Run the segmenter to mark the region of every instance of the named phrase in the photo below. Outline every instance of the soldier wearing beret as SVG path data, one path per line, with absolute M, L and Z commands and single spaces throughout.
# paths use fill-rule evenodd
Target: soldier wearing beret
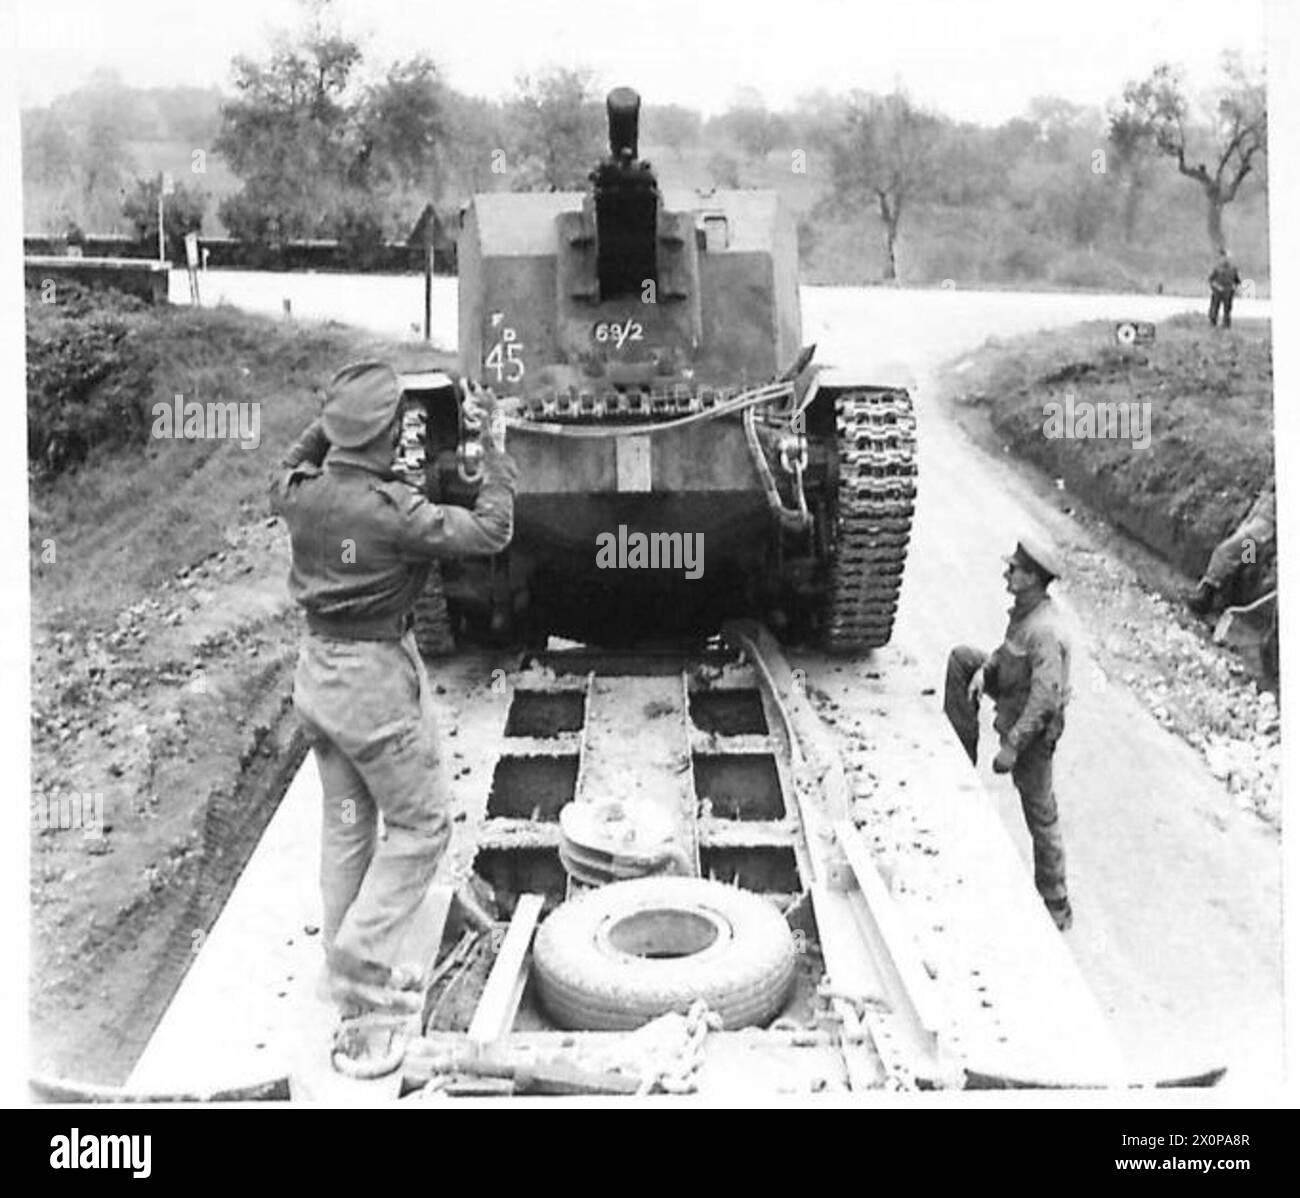
M 430 686 L 412 631 L 412 610 L 435 558 L 459 554 L 486 555 L 504 550 L 512 538 L 516 468 L 506 452 L 491 392 L 478 393 L 485 435 L 481 487 L 473 510 L 431 503 L 419 490 L 394 476 L 391 467 L 400 432 L 401 381 L 389 365 L 371 361 L 345 366 L 329 384 L 322 414 L 288 451 L 272 480 L 272 506 L 288 525 L 292 544 L 291 595 L 306 612 L 307 628 L 295 676 L 294 701 L 317 759 L 324 794 L 321 873 L 324 942 L 330 993 L 347 1014 L 372 1009 L 409 1009 L 419 1002 L 414 964 L 399 960 L 401 938 L 426 892 L 450 837 L 449 791 L 432 710 Z M 378 814 L 382 813 L 385 835 L 377 838 Z
M 1069 698 L 1070 642 L 1046 587 L 1060 574 L 1056 558 L 1045 545 L 1023 538 L 1006 561 L 1004 580 L 1014 600 L 1004 641 L 990 656 L 970 646 L 957 646 L 948 657 L 944 709 L 973 764 L 977 759 L 979 700 L 984 693 L 995 699 L 994 727 L 1001 742 L 992 766 L 997 773 L 1012 773 L 1033 844 L 1035 884 L 1059 929 L 1066 930 L 1073 920 L 1065 878 L 1065 859 L 1052 780 L 1054 750 L 1064 728 L 1064 711 Z

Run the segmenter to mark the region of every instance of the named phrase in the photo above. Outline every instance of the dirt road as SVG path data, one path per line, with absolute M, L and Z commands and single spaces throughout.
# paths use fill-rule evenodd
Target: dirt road
M 1238 1083 L 1278 1083 L 1282 1068 L 1282 997 L 1280 855 L 1277 834 L 1232 801 L 1196 754 L 1159 724 L 1119 680 L 1108 679 L 1089 659 L 1122 597 L 1093 594 L 1066 581 L 1056 587 L 1079 628 L 1073 701 L 1057 759 L 1057 784 L 1077 918 L 1068 942 L 1134 1064 L 1155 1074 L 1183 1073 L 1202 1063 L 1227 1062 Z M 1033 479 L 980 449 L 948 420 L 926 384 L 926 373 L 948 354 L 976 343 L 974 315 L 966 312 L 928 333 L 922 326 L 881 322 L 879 305 L 862 304 L 862 320 L 852 318 L 853 299 L 845 292 L 825 317 L 808 303 L 810 324 L 824 320 L 830 356 L 867 365 L 903 358 L 918 381 L 921 486 L 907 579 L 893 644 L 902 668 L 882 672 L 899 694 L 914 694 L 913 684 L 941 687 L 944 661 L 952 643 L 996 644 L 1006 624 L 1001 560 L 1020 531 L 1044 533 L 1073 557 L 1107 552 Z M 1044 323 L 1102 315 L 1141 315 L 1130 298 L 1052 297 L 1056 309 Z M 985 781 L 1028 862 L 1029 846 L 1013 789 L 983 764 Z M 993 303 L 983 333 L 1019 331 L 1038 319 L 1022 304 Z M 871 328 L 874 315 L 879 353 L 842 344 L 845 329 Z
M 1276 832 L 1235 804 L 1198 755 L 1159 724 L 1121 682 L 1089 660 L 1124 596 L 1065 581 L 1056 588 L 1078 627 L 1074 699 L 1058 757 L 1057 780 L 1076 916 L 1068 942 L 1136 1068 L 1158 1075 L 1181 1074 L 1213 1062 L 1228 1064 L 1237 1084 L 1277 1083 L 1282 1070 L 1282 989 L 1279 843 Z M 963 641 L 991 648 L 1000 638 L 1006 619 L 1000 559 L 1022 530 L 1047 535 L 1075 562 L 1114 551 L 1060 512 L 1056 496 L 1026 473 L 982 450 L 950 422 L 925 382 L 938 363 L 987 339 L 1089 318 L 1153 319 L 1200 306 L 1200 299 L 804 289 L 805 340 L 819 342 L 819 359 L 868 368 L 877 377 L 911 374 L 917 385 L 922 483 L 903 601 L 893 643 L 877 660 L 856 667 L 881 673 L 887 690 L 912 703 L 925 688 L 939 688 L 949 646 Z M 279 310 L 279 297 L 294 292 L 294 312 L 354 320 L 382 332 L 405 332 L 419 316 L 408 280 L 393 280 L 392 304 L 368 302 L 361 312 L 345 277 L 224 275 L 204 294 L 260 310 Z M 1027 860 L 1028 842 L 1010 782 L 986 774 L 986 783 Z M 455 345 L 454 317 L 441 279 L 435 298 L 435 343 Z M 947 735 L 937 694 L 926 699 L 932 710 L 929 735 Z M 1241 315 L 1266 315 L 1267 304 L 1246 301 Z M 839 679 L 840 692 L 852 693 L 852 675 Z

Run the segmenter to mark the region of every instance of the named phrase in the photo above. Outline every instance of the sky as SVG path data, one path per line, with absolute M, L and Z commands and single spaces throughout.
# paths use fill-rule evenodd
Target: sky
M 362 38 L 368 61 L 381 64 L 427 52 L 456 89 L 494 99 L 511 93 L 516 75 L 554 65 L 591 67 L 602 89 L 627 82 L 650 103 L 682 103 L 711 114 L 725 109 L 742 86 L 757 87 L 776 109 L 815 89 L 886 91 L 901 83 L 922 103 L 956 118 L 994 124 L 1023 113 L 1031 97 L 1049 94 L 1100 106 L 1163 58 L 1183 64 L 1194 87 L 1212 86 L 1222 51 L 1234 48 L 1261 60 L 1270 9 L 1290 0 L 1090 0 L 1061 4 L 1051 0 L 805 0 L 786 5 L 747 0 L 334 0 L 343 29 Z M 113 67 L 127 85 L 142 87 L 185 84 L 229 86 L 232 56 L 264 57 L 274 29 L 293 27 L 303 11 L 296 0 L 8 0 L 15 5 L 17 93 L 21 105 L 43 104 L 80 84 L 94 68 Z

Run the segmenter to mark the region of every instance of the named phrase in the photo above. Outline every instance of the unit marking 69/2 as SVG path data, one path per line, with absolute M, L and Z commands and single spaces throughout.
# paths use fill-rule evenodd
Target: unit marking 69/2
M 643 341 L 643 327 L 641 323 L 629 317 L 626 322 L 621 324 L 617 321 L 599 321 L 593 327 L 592 339 L 599 343 L 613 342 L 619 350 L 629 341 Z

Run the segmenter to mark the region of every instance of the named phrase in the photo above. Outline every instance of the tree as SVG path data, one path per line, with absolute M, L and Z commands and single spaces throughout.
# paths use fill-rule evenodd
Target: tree
M 178 183 L 170 195 L 164 197 L 163 212 L 167 258 L 174 262 L 185 262 L 184 238 L 187 233 L 201 231 L 208 195 L 198 190 L 188 190 Z M 161 181 L 157 176 L 146 179 L 138 179 L 122 203 L 122 214 L 130 223 L 140 244 L 149 248 L 152 254 L 156 252 L 158 233 L 158 203 Z
M 116 212 L 120 206 L 120 191 L 132 171 L 132 158 L 128 151 L 128 133 L 134 125 L 138 110 L 133 94 L 112 70 L 97 70 L 85 86 L 51 105 L 51 111 L 72 133 L 74 140 L 79 208 L 93 228 L 107 214 Z
M 1020 208 L 1031 213 L 1031 231 L 1041 231 L 1079 247 L 1092 248 L 1111 215 L 1114 195 L 1097 154 L 1105 133 L 1105 118 L 1100 110 L 1056 97 L 1033 97 L 1028 106 L 1028 123 L 1035 132 L 1018 158 L 1006 164 L 1014 192 L 1028 199 Z
M 1151 144 L 1158 153 L 1173 158 L 1181 175 L 1198 182 L 1206 198 L 1207 232 L 1214 251 L 1224 248 L 1223 211 L 1237 196 L 1243 182 L 1267 153 L 1267 100 L 1263 74 L 1251 75 L 1238 55 L 1226 55 L 1223 62 L 1223 80 L 1208 128 L 1197 128 L 1182 77 L 1170 64 L 1159 64 L 1145 80 L 1126 84 L 1121 102 L 1111 116 L 1112 143 L 1118 138 L 1119 144 Z
M 512 157 L 517 171 L 530 182 L 529 189 L 569 190 L 582 188 L 591 169 L 601 157 L 603 123 L 600 106 L 595 101 L 592 71 L 581 68 L 553 68 L 538 76 L 520 75 L 516 80 L 516 95 L 508 109 L 514 149 Z
M 897 91 L 884 97 L 855 92 L 842 134 L 832 148 L 832 174 L 834 190 L 841 206 L 875 203 L 884 228 L 885 250 L 884 280 L 893 281 L 898 278 L 896 252 L 903 211 L 933 188 L 939 173 L 939 148 L 943 126 L 937 118 L 913 105 L 904 92 Z
M 1080 135 L 1091 136 L 1101 120 L 1100 113 L 1095 109 L 1056 96 L 1035 96 L 1029 101 L 1027 119 L 1037 132 L 1035 141 L 1041 155 L 1058 161 L 1072 154 Z
M 829 152 L 840 131 L 846 123 L 850 106 L 847 98 L 822 89 L 797 96 L 793 110 L 785 116 L 792 145 L 800 148 Z
M 76 150 L 73 137 L 61 118 L 47 109 L 33 109 L 22 113 L 22 166 L 24 178 L 43 186 L 57 187 L 73 180 L 76 155 Z
M 382 79 L 363 88 L 356 81 L 363 51 L 329 20 L 329 4 L 315 0 L 306 27 L 295 37 L 279 36 L 266 63 L 240 57 L 234 63 L 237 98 L 222 109 L 222 129 L 215 146 L 245 183 L 241 192 L 222 201 L 218 212 L 234 236 L 272 246 L 297 238 L 336 237 L 346 257 L 359 262 L 373 255 L 387 234 L 404 233 L 438 188 L 439 150 L 449 132 L 445 91 L 432 61 L 422 55 L 390 66 Z
M 739 163 L 733 156 L 723 151 L 715 151 L 710 157 L 706 167 L 713 185 L 725 189 L 739 189 L 742 185 Z
M 240 196 L 226 198 L 218 208 L 222 219 L 235 237 L 272 242 L 324 234 L 321 192 L 342 186 L 356 162 L 360 148 L 355 119 L 356 101 L 350 91 L 351 74 L 361 59 L 360 47 L 327 23 L 327 5 L 314 5 L 310 25 L 295 43 L 281 34 L 269 61 L 263 64 L 240 55 L 233 62 L 237 99 L 222 108 L 222 128 L 214 146 L 245 183 Z
M 730 145 L 737 146 L 750 158 L 763 159 L 789 135 L 788 122 L 779 114 L 770 112 L 761 94 L 754 88 L 742 88 L 738 93 L 730 108 L 711 123 L 716 129 L 720 129 Z
M 686 149 L 698 143 L 702 133 L 702 119 L 698 111 L 676 104 L 662 105 L 645 105 L 642 111 L 642 144 L 664 145 L 680 158 Z
M 1107 189 L 1103 176 L 1094 174 L 1079 162 L 1087 163 L 1086 156 L 1080 154 L 1075 162 L 1029 157 L 1015 164 L 1011 173 L 1011 186 L 1016 193 L 1030 198 L 1020 210 L 1028 215 L 1025 231 L 1065 240 L 1078 247 L 1092 247 L 1111 214 L 1112 193 Z
M 141 106 L 149 115 L 149 126 L 156 131 L 155 140 L 182 141 L 192 148 L 209 146 L 220 131 L 221 107 L 225 99 L 220 88 L 213 86 L 203 87 L 181 86 L 149 89 L 137 92 Z M 148 140 L 143 131 L 132 130 L 136 140 Z
M 441 154 L 447 171 L 452 178 L 456 199 L 462 200 L 471 194 L 495 189 L 506 178 L 508 137 L 504 134 L 505 118 L 500 106 L 480 98 L 467 96 L 449 89 L 446 95 L 445 115 L 448 135 Z
M 989 205 L 995 198 L 1005 194 L 1009 161 L 1000 149 L 998 132 L 973 123 L 953 124 L 944 121 L 936 149 L 936 158 L 942 167 L 936 173 L 932 194 L 934 199 L 945 205 L 966 208 Z
M 1108 142 L 1116 172 L 1124 182 L 1124 191 L 1122 215 L 1124 238 L 1127 243 L 1133 241 L 1142 197 L 1150 185 L 1152 161 L 1150 139 L 1145 121 L 1126 111 L 1115 109 L 1108 116 Z
M 392 64 L 383 81 L 367 89 L 358 114 L 360 143 L 357 160 L 362 181 L 386 180 L 400 187 L 433 190 L 439 148 L 447 137 L 448 127 L 443 88 L 434 63 L 423 55 L 406 62 Z

